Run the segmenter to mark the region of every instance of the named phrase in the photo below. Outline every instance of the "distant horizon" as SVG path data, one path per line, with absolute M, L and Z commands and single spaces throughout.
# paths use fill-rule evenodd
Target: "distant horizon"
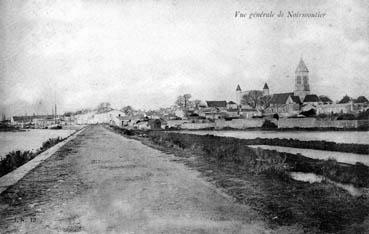
M 144 111 L 157 110 L 161 108 L 168 108 L 174 105 L 174 101 L 173 103 L 167 106 L 161 106 L 154 108 L 138 108 L 128 103 L 126 105 L 120 106 L 112 106 L 112 109 L 117 110 L 119 110 L 126 106 L 130 106 L 134 108 L 136 110 Z M 347 94 L 342 94 L 338 99 L 334 99 L 330 96 L 325 94 L 318 94 L 311 91 L 311 94 L 315 94 L 318 96 L 327 96 L 332 99 L 333 102 L 337 102 L 341 100 L 346 95 L 352 98 L 356 98 L 360 96 L 364 96 L 368 98 L 367 96 L 363 95 L 351 96 Z M 23 113 L 15 114 L 8 116 L 6 114 L 4 115 L 8 117 L 15 116 L 22 116 L 43 115 L 53 115 L 53 112 L 38 113 L 34 112 L 35 113 Z M 87 109 L 90 110 L 95 110 L 97 106 L 98 105 L 94 106 L 86 106 L 72 110 L 66 110 L 62 112 L 64 113 L 58 113 L 58 115 L 61 115 L 68 112 L 74 112 Z M 191 100 L 199 99 L 203 102 L 210 101 L 234 101 L 235 98 L 231 99 L 225 99 L 227 98 L 219 99 L 201 99 L 191 96 Z M 268 81 L 264 81 L 266 82 L 259 88 L 258 87 L 247 89 L 243 88 L 241 84 L 235 84 L 240 86 L 242 90 L 242 91 L 253 90 L 262 90 L 262 86 L 266 83 L 269 87 Z M 271 92 L 271 95 L 278 93 L 293 92 L 293 88 L 292 90 L 287 90 L 279 92 Z M 179 95 L 183 95 L 185 93 L 177 93 L 179 94 L 175 96 L 176 99 Z M 50 105 L 50 109 L 54 109 L 54 104 Z M 294 82 L 294 76 L 290 75 L 293 80 L 292 82 Z M 269 88 L 269 90 L 273 90 L 270 87 Z M 236 88 L 234 88 L 234 93 L 236 89 Z M 104 102 L 109 102 L 107 101 L 101 101 Z M 189 93 L 192 95 L 190 91 Z
M 311 93 L 330 97 L 333 101 L 340 100 L 345 94 L 354 98 L 361 96 L 369 97 L 369 27 L 368 2 L 363 0 L 325 1 L 314 0 L 310 1 L 297 0 L 277 1 L 240 2 L 236 0 L 218 0 L 211 2 L 165 0 L 161 1 L 109 1 L 59 0 L 45 1 L 37 0 L 15 1 L 5 0 L 0 3 L 0 28 L 4 33 L 0 34 L 0 113 L 8 116 L 32 113 L 49 114 L 55 102 L 60 113 L 95 107 L 102 102 L 108 102 L 116 109 L 129 105 L 137 109 L 145 110 L 171 106 L 180 94 L 190 93 L 194 99 L 236 101 L 235 88 L 239 84 L 243 90 L 262 89 L 265 82 L 269 85 L 270 93 L 292 92 L 294 88 L 294 71 L 302 56 L 310 72 Z M 235 17 L 235 12 L 249 13 L 259 11 L 276 13 L 281 11 L 320 12 L 325 17 L 309 18 L 249 18 Z

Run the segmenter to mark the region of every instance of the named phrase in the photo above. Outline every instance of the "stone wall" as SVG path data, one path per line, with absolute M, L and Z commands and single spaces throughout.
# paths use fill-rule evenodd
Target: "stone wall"
M 350 128 L 369 127 L 369 120 L 318 120 L 314 118 L 282 118 L 278 121 L 273 119 L 272 122 L 279 126 L 277 128 L 336 128 L 341 129 Z M 226 121 L 222 119 L 214 121 L 216 123 L 192 123 L 188 120 L 178 120 L 168 121 L 168 127 L 179 127 L 183 129 L 197 130 L 210 128 L 221 129 L 228 128 L 237 129 L 260 128 L 263 124 L 265 120 L 263 119 L 258 119 L 234 119 L 230 121 Z
M 191 121 L 189 120 L 169 120 L 165 121 L 167 122 L 167 127 L 169 128 L 174 127 L 178 127 L 185 123 L 189 123 Z
M 314 118 L 291 118 L 289 119 L 280 119 L 278 122 L 278 128 L 339 128 L 343 129 L 345 128 L 349 128 L 368 127 L 369 125 L 369 120 L 318 120 Z
M 218 129 L 228 128 L 239 129 L 255 128 L 260 127 L 262 126 L 265 120 L 263 119 L 234 119 L 230 121 L 220 120 L 216 120 L 215 123 L 215 128 Z
M 215 123 L 183 123 L 181 126 L 182 129 L 186 129 L 195 130 L 204 129 L 213 128 L 215 127 Z
M 168 127 L 179 127 L 182 129 L 189 129 L 194 130 L 211 128 L 220 129 L 228 128 L 237 129 L 241 129 L 254 128 L 261 127 L 263 124 L 265 120 L 263 119 L 234 119 L 230 121 L 227 121 L 223 119 L 219 119 L 214 122 L 198 123 L 192 123 L 191 121 L 187 120 L 182 120 L 168 121 L 167 124 Z

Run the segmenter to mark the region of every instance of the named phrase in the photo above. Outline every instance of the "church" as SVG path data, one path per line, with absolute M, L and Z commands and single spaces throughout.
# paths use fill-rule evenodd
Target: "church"
M 294 76 L 295 87 L 293 92 L 281 93 L 270 94 L 269 88 L 266 82 L 262 90 L 252 90 L 242 91 L 241 87 L 237 84 L 236 93 L 236 97 L 242 109 L 245 104 L 250 106 L 250 103 L 245 103 L 245 99 L 250 96 L 256 97 L 260 100 L 268 100 L 267 102 L 259 103 L 253 107 L 259 111 L 262 110 L 266 114 L 277 114 L 283 116 L 289 116 L 298 114 L 305 109 L 311 108 L 318 105 L 321 101 L 317 95 L 310 93 L 309 76 L 309 71 L 305 63 L 302 58 L 301 58 L 299 63 L 295 71 L 295 78 Z

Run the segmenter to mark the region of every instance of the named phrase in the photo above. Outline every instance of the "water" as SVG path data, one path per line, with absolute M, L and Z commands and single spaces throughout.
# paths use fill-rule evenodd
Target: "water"
M 245 139 L 266 138 L 275 138 L 296 139 L 305 141 L 318 140 L 332 141 L 339 143 L 346 143 L 369 144 L 369 131 L 293 131 L 265 131 L 260 130 L 256 131 L 181 131 L 181 133 L 186 133 L 204 135 L 208 134 L 212 135 Z M 287 147 L 263 145 L 251 146 L 249 147 L 259 147 L 265 149 L 276 150 L 280 152 L 285 152 L 295 154 L 299 153 L 304 156 L 319 159 L 326 160 L 329 158 L 333 158 L 340 162 L 352 164 L 359 162 L 369 166 L 369 155 L 367 155 L 329 151 L 306 149 Z
M 47 141 L 49 138 L 66 137 L 73 133 L 76 130 L 66 130 L 62 129 L 58 130 L 40 129 L 32 129 L 22 132 L 0 132 L 0 157 L 4 156 L 8 153 L 14 150 L 19 150 L 23 151 L 28 150 L 36 150 L 41 147 L 43 142 Z
M 263 149 L 274 150 L 275 150 L 279 152 L 284 152 L 294 154 L 300 154 L 307 157 L 312 158 L 326 160 L 330 158 L 333 158 L 340 162 L 351 164 L 355 164 L 356 162 L 360 162 L 364 164 L 369 166 L 369 155 L 356 154 L 352 153 L 337 152 L 333 151 L 327 151 L 310 149 L 306 149 L 287 147 L 276 146 L 264 145 L 249 145 L 249 147 L 257 148 L 258 147 Z
M 292 172 L 290 174 L 292 179 L 305 182 L 314 183 L 320 183 L 324 180 L 335 185 L 340 188 L 344 189 L 354 196 L 359 196 L 363 194 L 363 191 L 359 188 L 356 187 L 351 184 L 344 184 L 332 181 L 322 176 L 314 174 L 315 173 L 313 173 Z
M 187 133 L 204 135 L 209 134 L 219 136 L 233 137 L 238 138 L 244 139 L 265 138 L 280 138 L 291 139 L 289 138 L 305 141 L 320 140 L 337 142 L 338 143 L 369 144 L 369 131 L 268 131 L 256 130 L 254 131 L 182 131 L 180 132 Z

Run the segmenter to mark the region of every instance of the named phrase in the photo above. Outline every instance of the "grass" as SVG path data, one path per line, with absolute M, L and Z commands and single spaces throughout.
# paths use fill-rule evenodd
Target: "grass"
M 39 154 L 43 152 L 51 147 L 64 140 L 63 138 L 59 137 L 57 138 L 51 138 L 44 142 L 43 143 L 41 147 L 35 152 L 29 151 L 18 151 L 20 150 L 10 152 L 3 158 L 0 161 L 0 177 L 16 169 L 34 158 Z

